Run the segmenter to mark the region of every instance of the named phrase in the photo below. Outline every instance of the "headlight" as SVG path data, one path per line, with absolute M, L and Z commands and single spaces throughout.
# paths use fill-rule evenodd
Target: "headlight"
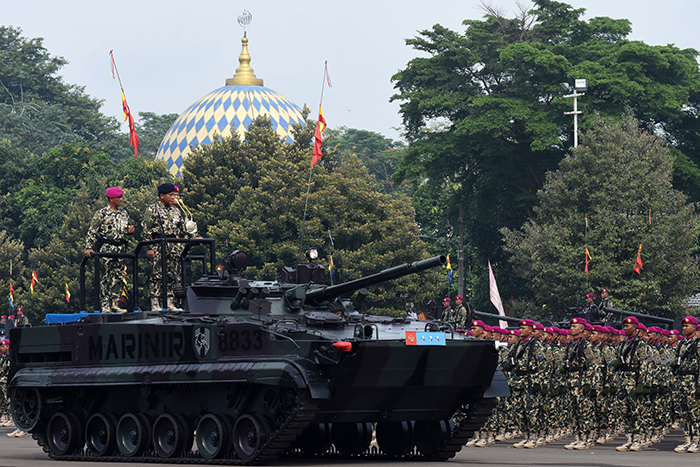
M 306 256 L 309 261 L 313 261 L 319 258 L 319 254 L 317 249 L 312 247 L 313 248 L 309 248 L 306 252 Z

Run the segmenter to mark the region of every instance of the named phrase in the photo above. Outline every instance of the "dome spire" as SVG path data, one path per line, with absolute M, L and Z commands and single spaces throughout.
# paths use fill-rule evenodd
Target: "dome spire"
M 263 80 L 256 77 L 253 70 L 250 66 L 251 58 L 247 46 L 248 40 L 245 30 L 244 32 L 244 36 L 241 41 L 242 43 L 242 50 L 239 58 L 240 66 L 237 68 L 234 77 L 226 79 L 226 85 L 244 85 L 263 86 Z

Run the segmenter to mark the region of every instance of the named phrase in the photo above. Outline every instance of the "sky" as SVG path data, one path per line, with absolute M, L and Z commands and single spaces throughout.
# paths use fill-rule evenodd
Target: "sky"
M 99 0 L 0 0 L 0 24 L 22 28 L 24 38 L 44 38 L 44 46 L 52 55 L 64 57 L 69 63 L 60 71 L 66 83 L 81 85 L 90 96 L 104 101 L 101 112 L 122 119 L 119 83 L 110 76 L 109 50 L 113 51 L 129 105 L 133 113 L 179 114 L 201 97 L 222 86 L 237 68 L 243 30 L 235 20 L 245 8 L 254 17 L 247 29 L 252 68 L 265 85 L 285 96 L 301 107 L 306 103 L 315 119 L 320 100 L 326 60 L 333 87 L 323 93 L 324 114 L 330 128 L 342 126 L 373 131 L 395 140 L 401 139 L 401 119 L 398 102 L 388 102 L 395 92 L 390 78 L 420 53 L 407 46 L 404 41 L 437 24 L 463 33 L 465 19 L 482 19 L 480 0 L 434 0 L 430 2 L 409 0 L 352 1 L 266 0 L 247 1 L 227 0 L 122 0 L 118 2 Z M 630 19 L 633 30 L 630 39 L 653 45 L 674 44 L 678 47 L 700 49 L 696 23 L 700 15 L 700 3 L 696 0 L 667 0 L 663 2 L 646 0 L 574 0 L 566 2 L 577 8 L 586 8 L 585 19 L 600 16 Z M 491 0 L 490 4 L 508 12 L 507 16 L 513 16 L 517 9 L 515 0 Z

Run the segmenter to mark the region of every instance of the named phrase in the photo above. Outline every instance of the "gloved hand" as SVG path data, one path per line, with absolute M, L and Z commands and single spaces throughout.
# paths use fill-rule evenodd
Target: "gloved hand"
M 587 394 L 591 392 L 591 385 L 589 384 L 584 384 L 581 389 L 583 394 Z
M 548 386 L 543 384 L 542 386 L 541 384 L 540 394 L 543 395 L 543 396 L 548 394 L 549 393 L 549 389 Z
M 670 361 L 669 365 L 672 370 L 675 370 L 678 366 L 678 364 L 676 360 L 671 360 L 671 363 Z
M 616 358 L 610 363 L 612 367 L 616 369 L 622 366 L 622 361 L 618 358 Z
M 635 391 L 637 395 L 640 395 L 645 393 L 644 389 L 644 385 L 642 383 L 638 383 L 636 387 L 635 386 Z
M 531 394 L 536 394 L 541 391 L 541 385 L 538 383 L 534 383 L 532 386 L 531 390 Z
M 512 367 L 511 363 L 507 360 L 506 360 L 502 362 L 501 363 L 501 368 L 505 371 L 509 371 L 513 368 Z
M 657 395 L 659 392 L 659 388 L 656 386 L 653 386 L 649 387 L 649 394 L 653 395 Z
M 600 392 L 602 394 L 600 395 L 605 395 L 609 394 L 609 388 L 605 387 L 603 388 L 602 388 Z

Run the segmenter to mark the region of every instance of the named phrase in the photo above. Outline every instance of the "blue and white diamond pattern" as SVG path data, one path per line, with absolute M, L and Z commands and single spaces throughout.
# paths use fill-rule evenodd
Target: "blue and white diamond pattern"
M 201 98 L 181 114 L 166 134 L 159 148 L 156 159 L 165 161 L 170 172 L 179 178 L 183 160 L 191 152 L 190 145 L 211 144 L 215 133 L 220 136 L 229 136 L 234 130 L 242 137 L 252 120 L 266 113 L 271 118 L 274 129 L 282 140 L 293 143 L 291 136 L 291 128 L 293 123 L 304 123 L 299 107 L 280 94 L 271 89 L 262 86 L 230 85 L 218 89 Z

